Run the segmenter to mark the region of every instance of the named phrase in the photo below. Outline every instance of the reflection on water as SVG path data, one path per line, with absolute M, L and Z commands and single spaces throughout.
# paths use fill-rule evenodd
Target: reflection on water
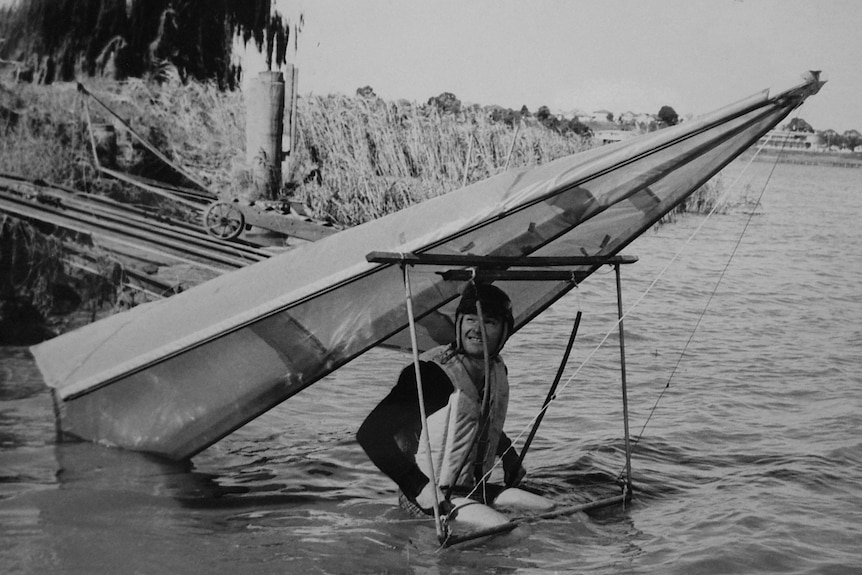
M 736 210 L 712 219 L 625 321 L 631 428 L 636 441 L 633 463 L 635 498 L 631 505 L 533 523 L 517 535 L 439 552 L 433 524 L 404 516 L 396 509 L 393 485 L 368 462 L 353 436 L 364 416 L 387 391 L 406 357 L 378 349 L 261 417 L 188 462 L 176 463 L 87 443 L 56 443 L 51 399 L 25 348 L 0 349 L 0 565 L 3 573 L 524 573 L 565 571 L 606 573 L 851 572 L 860 566 L 862 430 L 862 316 L 857 293 L 862 280 L 862 234 L 856 220 L 862 209 L 858 171 L 781 165 L 705 316 L 700 316 L 748 215 Z M 594 350 L 613 328 L 616 311 L 613 274 L 603 271 L 520 332 L 506 346 L 513 387 L 507 432 L 514 437 L 528 430 L 554 376 L 577 309 L 585 314 L 567 372 L 527 457 L 528 484 L 565 504 L 614 494 L 624 465 L 617 338 Z M 688 218 L 644 236 L 627 250 L 641 261 L 623 269 L 624 306 L 634 304 L 701 221 Z M 770 165 L 754 164 L 756 187 Z

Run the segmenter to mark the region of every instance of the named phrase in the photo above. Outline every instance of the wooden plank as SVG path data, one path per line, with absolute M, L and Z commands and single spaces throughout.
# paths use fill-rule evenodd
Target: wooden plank
M 282 214 L 275 211 L 266 211 L 260 210 L 254 206 L 244 205 L 239 203 L 232 204 L 244 214 L 246 224 L 285 234 L 286 235 L 309 241 L 316 241 L 337 233 L 339 228 L 287 214 Z
M 444 547 L 448 547 L 486 537 L 507 533 L 517 528 L 519 524 L 513 521 L 502 524 L 480 529 L 460 535 L 450 535 L 444 538 L 441 543 Z

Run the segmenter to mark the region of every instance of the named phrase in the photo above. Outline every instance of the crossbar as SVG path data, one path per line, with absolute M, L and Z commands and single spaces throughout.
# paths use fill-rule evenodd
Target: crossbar
M 524 256 L 517 257 L 497 256 L 485 256 L 469 254 L 462 255 L 386 252 L 374 251 L 366 255 L 366 260 L 372 263 L 449 266 L 458 265 L 492 268 L 521 267 L 563 267 L 567 266 L 632 264 L 638 261 L 638 257 L 621 255 L 615 256 L 578 256 L 556 257 Z
M 468 268 L 466 269 L 455 269 L 439 272 L 443 279 L 449 281 L 466 281 L 472 279 L 479 281 L 495 281 L 499 280 L 522 281 L 567 281 L 578 283 L 587 275 L 585 271 L 545 270 L 492 270 Z

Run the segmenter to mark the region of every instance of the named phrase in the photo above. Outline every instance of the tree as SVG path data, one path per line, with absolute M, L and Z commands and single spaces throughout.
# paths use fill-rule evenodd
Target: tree
M 562 123 L 556 115 L 552 114 L 547 106 L 541 106 L 534 117 L 547 129 L 556 131 L 562 134 L 566 131 L 567 125 Z
M 662 124 L 668 126 L 672 126 L 677 124 L 679 119 L 678 115 L 674 109 L 667 105 L 663 105 L 660 109 L 658 113 L 658 118 Z
M 843 133 L 843 137 L 847 148 L 854 150 L 862 144 L 862 134 L 858 130 L 852 129 L 853 130 L 848 130 Z
M 831 129 L 824 130 L 826 131 L 819 132 L 819 134 L 825 143 L 827 148 L 830 149 L 833 147 L 840 147 L 841 141 L 841 137 L 835 130 Z
M 442 113 L 449 113 L 456 114 L 461 111 L 461 102 L 453 93 L 445 92 L 438 96 L 429 98 L 428 105 L 434 106 Z
M 791 120 L 788 125 L 788 130 L 794 132 L 803 132 L 814 133 L 815 131 L 812 126 L 802 119 L 797 117 Z
M 377 96 L 373 89 L 369 84 L 365 86 L 357 89 L 355 94 L 359 97 L 371 99 L 377 98 Z
M 539 122 L 544 124 L 551 115 L 550 111 L 548 107 L 543 105 L 538 110 L 535 115 L 536 118 Z
M 285 64 L 291 28 L 277 12 L 273 14 L 271 0 L 30 0 L 15 5 L 0 14 L 0 37 L 7 39 L 0 49 L 0 57 L 27 62 L 32 80 L 47 83 L 57 80 L 70 81 L 82 74 L 91 75 L 107 73 L 109 61 L 112 75 L 118 79 L 155 74 L 167 65 L 174 65 L 183 80 L 215 81 L 222 88 L 234 87 L 238 83 L 242 68 L 232 60 L 233 38 L 240 37 L 246 44 L 253 40 L 258 50 L 265 52 L 268 66 Z M 302 16 L 293 30 L 294 43 L 303 22 Z
M 582 137 L 592 137 L 593 132 L 588 126 L 584 124 L 576 117 L 568 120 L 566 131 L 573 132 L 578 135 Z

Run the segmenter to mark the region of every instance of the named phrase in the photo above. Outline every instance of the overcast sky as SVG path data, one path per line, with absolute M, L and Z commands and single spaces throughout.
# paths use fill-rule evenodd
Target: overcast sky
M 559 111 L 607 109 L 616 114 L 627 111 L 656 113 L 662 105 L 670 105 L 682 116 L 708 112 L 765 88 L 783 88 L 792 85 L 806 69 L 823 70 L 829 82 L 798 114 L 818 130 L 862 128 L 862 0 L 275 0 L 284 15 L 294 22 L 305 15 L 298 47 L 289 57 L 299 69 L 299 94 L 355 93 L 357 87 L 370 85 L 381 98 L 422 102 L 443 92 L 452 92 L 464 102 L 537 110 L 542 104 Z

